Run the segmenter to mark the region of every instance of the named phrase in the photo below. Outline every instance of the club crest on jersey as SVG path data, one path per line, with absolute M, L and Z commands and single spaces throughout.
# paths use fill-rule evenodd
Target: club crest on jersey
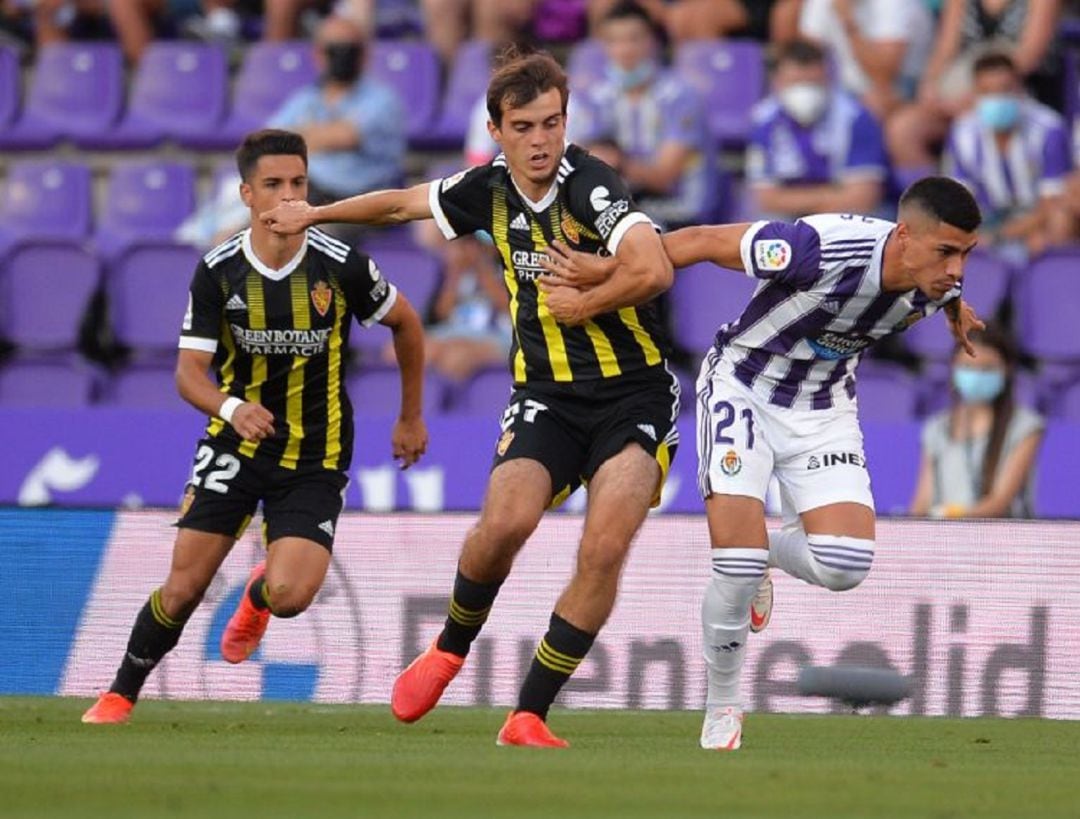
M 901 332 L 907 329 L 919 321 L 924 317 L 924 313 L 917 310 L 909 314 L 894 327 L 894 331 Z
M 790 244 L 782 239 L 756 240 L 753 245 L 755 263 L 758 269 L 764 271 L 781 271 L 787 269 L 791 261 L 792 255 Z
M 576 244 L 580 242 L 581 235 L 578 224 L 569 214 L 562 221 L 560 226 L 562 232 L 570 242 Z
M 515 432 L 511 430 L 507 430 L 502 433 L 499 439 L 496 448 L 497 454 L 500 458 L 506 453 L 515 437 Z
M 728 450 L 720 460 L 720 468 L 723 473 L 728 476 L 735 476 L 741 471 L 742 465 L 740 456 L 733 450 Z
M 311 292 L 311 297 L 313 305 L 320 316 L 326 316 L 333 299 L 333 291 L 324 280 L 320 280 L 315 283 L 314 288 Z

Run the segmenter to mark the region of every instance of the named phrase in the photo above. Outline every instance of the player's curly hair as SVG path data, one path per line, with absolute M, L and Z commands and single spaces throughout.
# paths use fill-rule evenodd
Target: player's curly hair
M 566 115 L 569 92 L 567 75 L 560 64 L 546 51 L 533 49 L 521 44 L 511 44 L 496 57 L 495 68 L 487 89 L 486 104 L 490 119 L 497 126 L 501 126 L 504 100 L 509 108 L 517 108 L 528 104 L 542 94 L 554 88 L 559 91 L 562 104 L 562 113 Z
M 237 168 L 243 181 L 250 183 L 250 177 L 260 157 L 270 155 L 295 155 L 301 157 L 306 168 L 307 164 L 307 147 L 303 136 L 294 132 L 278 129 L 264 129 L 247 134 L 236 153 Z

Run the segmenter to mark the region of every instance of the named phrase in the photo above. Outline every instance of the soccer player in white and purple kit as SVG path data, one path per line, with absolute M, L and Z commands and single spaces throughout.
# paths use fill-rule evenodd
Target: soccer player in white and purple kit
M 664 247 L 676 269 L 704 261 L 744 271 L 760 281 L 754 295 L 737 321 L 722 325 L 702 366 L 697 388 L 699 476 L 713 550 L 712 572 L 701 608 L 709 688 L 701 742 L 703 748 L 732 750 L 740 748 L 743 716 L 739 685 L 749 630 L 764 628 L 771 608 L 771 587 L 766 568 L 773 565 L 809 583 L 838 591 L 854 588 L 867 576 L 875 551 L 875 514 L 857 412 L 854 369 L 862 352 L 874 342 L 944 308 L 956 336 L 966 344 L 966 331 L 982 325 L 959 297 L 965 259 L 975 244 L 981 214 L 969 190 L 952 179 L 931 176 L 912 185 L 900 199 L 899 223 L 848 214 L 811 215 L 793 224 L 781 222 L 690 227 L 664 235 Z M 623 286 L 622 266 L 553 249 L 547 307 L 563 322 L 587 321 L 593 299 L 608 299 Z M 768 532 L 764 503 L 771 476 L 778 477 L 787 526 Z

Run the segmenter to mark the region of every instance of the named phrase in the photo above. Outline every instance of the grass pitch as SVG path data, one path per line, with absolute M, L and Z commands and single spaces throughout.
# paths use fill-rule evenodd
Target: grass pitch
M 396 724 L 387 708 L 280 703 L 141 703 L 128 726 L 84 726 L 78 720 L 89 701 L 51 698 L 0 698 L 0 817 L 227 817 L 262 819 L 277 817 L 621 817 L 859 817 L 1080 817 L 1080 723 L 1028 720 L 749 715 L 743 751 L 724 754 L 697 749 L 698 713 L 555 711 L 550 722 L 574 746 L 568 752 L 496 748 L 493 739 L 506 713 L 502 710 L 442 708 L 412 727 Z

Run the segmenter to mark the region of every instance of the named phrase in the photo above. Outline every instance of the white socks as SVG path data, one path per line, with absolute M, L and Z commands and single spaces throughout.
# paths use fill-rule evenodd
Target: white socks
M 871 540 L 834 535 L 806 534 L 801 526 L 796 525 L 769 532 L 770 549 L 769 564 L 811 584 L 824 587 L 834 591 L 841 591 L 853 588 L 865 579 L 873 561 L 875 542 Z
M 765 571 L 768 559 L 767 550 L 759 548 L 717 548 L 712 550 L 712 576 L 706 590 L 702 608 L 703 644 L 708 673 L 707 706 L 741 706 L 739 691 L 740 676 L 749 630 L 750 605 Z

